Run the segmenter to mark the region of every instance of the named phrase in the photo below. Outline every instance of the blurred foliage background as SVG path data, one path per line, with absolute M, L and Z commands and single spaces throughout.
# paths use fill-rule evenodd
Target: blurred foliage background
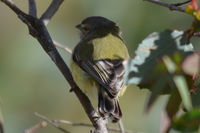
M 79 102 L 73 93 L 69 93 L 69 87 L 67 83 L 53 63 L 40 46 L 37 41 L 28 35 L 27 27 L 20 21 L 19 21 L 14 13 L 2 3 L 0 3 L 0 106 L 4 119 L 5 132 L 10 133 L 21 133 L 26 129 L 41 121 L 34 116 L 34 112 L 38 112 L 52 119 L 64 119 L 76 122 L 89 122 L 89 121 Z M 137 46 L 149 33 L 156 31 L 162 31 L 165 29 L 173 29 L 186 30 L 192 24 L 192 17 L 178 12 L 174 12 L 156 5 L 140 0 L 65 0 L 60 9 L 51 21 L 48 27 L 53 39 L 72 48 L 79 42 L 79 32 L 74 26 L 79 23 L 83 19 L 89 16 L 104 16 L 118 23 L 123 33 L 123 37 L 126 43 L 132 57 Z M 126 129 L 143 133 L 155 133 L 159 132 L 159 128 L 160 118 L 167 96 L 161 96 L 149 114 L 145 114 L 143 110 L 149 93 L 147 90 L 142 90 L 130 85 L 127 91 L 120 101 L 123 113 L 123 121 Z M 74 133 L 78 133 L 89 132 L 90 128 L 80 127 L 65 126 L 66 129 Z M 41 14 L 51 1 L 49 0 L 41 1 L 37 0 L 38 14 Z M 27 1 L 23 0 L 13 0 L 21 9 L 27 11 Z M 39 133 L 60 133 L 56 128 L 50 127 L 39 130 Z M 60 49 L 60 51 L 67 64 L 70 60 L 70 54 Z M 168 0 L 168 2 L 178 2 L 178 0 Z M 193 39 L 192 42 L 197 45 L 197 40 Z M 195 49 L 199 50 L 200 46 L 195 45 Z

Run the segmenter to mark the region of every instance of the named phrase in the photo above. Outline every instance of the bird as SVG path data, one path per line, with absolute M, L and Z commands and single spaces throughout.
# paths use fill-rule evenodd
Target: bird
M 116 23 L 104 17 L 98 16 L 92 16 L 84 19 L 81 23 L 75 26 L 80 30 L 80 41 L 75 47 L 72 54 L 71 69 L 73 78 L 79 87 L 86 93 L 95 89 L 97 90 L 98 111 L 101 116 L 106 119 L 109 118 L 113 122 L 118 122 L 122 116 L 122 112 L 119 103 L 119 97 L 122 96 L 127 87 L 125 84 L 125 77 L 124 79 L 125 71 L 125 67 L 122 61 L 129 59 L 129 55 L 128 50 L 121 36 L 121 32 L 119 28 Z

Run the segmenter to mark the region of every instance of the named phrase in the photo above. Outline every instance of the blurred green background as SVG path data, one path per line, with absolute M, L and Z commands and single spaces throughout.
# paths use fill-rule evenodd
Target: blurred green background
M 21 133 L 26 129 L 38 123 L 40 120 L 34 116 L 34 112 L 38 112 L 52 119 L 64 119 L 76 122 L 89 122 L 89 121 L 79 102 L 73 93 L 69 93 L 69 86 L 61 74 L 50 59 L 42 49 L 36 40 L 29 36 L 27 28 L 16 16 L 13 12 L 2 3 L 0 1 L 0 105 L 4 118 L 4 124 L 6 133 Z M 79 42 L 79 31 L 73 27 L 83 19 L 89 16 L 97 15 L 106 17 L 118 23 L 118 24 L 123 32 L 123 37 L 129 49 L 130 54 L 134 57 L 134 51 L 143 38 L 147 36 L 150 33 L 156 31 L 162 31 L 165 29 L 176 29 L 185 30 L 191 25 L 192 17 L 178 12 L 173 12 L 159 6 L 140 0 L 65 0 L 59 11 L 58 11 L 49 24 L 48 27 L 53 39 L 72 48 Z M 164 96 L 159 99 L 149 114 L 144 114 L 143 110 L 149 93 L 147 90 L 140 90 L 134 86 L 130 86 L 124 96 L 120 101 L 123 113 L 123 120 L 125 128 L 134 131 L 142 133 L 158 133 L 161 113 L 162 108 L 164 107 L 167 96 Z M 91 128 L 66 126 L 63 125 L 65 128 L 73 133 L 88 133 Z M 51 1 L 49 0 L 37 0 L 38 14 L 41 14 Z M 17 5 L 25 11 L 27 11 L 27 0 L 13 0 Z M 39 130 L 38 133 L 57 133 L 61 132 L 50 126 L 49 127 Z M 70 54 L 60 49 L 61 54 L 68 64 L 70 59 Z M 179 2 L 176 0 L 167 0 L 170 2 Z M 196 50 L 200 49 L 199 46 L 195 46 Z M 193 39 L 194 44 L 198 41 Z

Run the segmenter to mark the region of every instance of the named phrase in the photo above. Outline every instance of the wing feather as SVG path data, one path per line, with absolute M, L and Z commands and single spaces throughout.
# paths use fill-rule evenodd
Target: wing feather
M 111 98 L 116 98 L 119 92 L 122 88 L 124 84 L 124 79 L 123 77 L 125 73 L 123 63 L 122 65 L 123 60 L 115 60 L 105 59 L 92 61 L 90 60 L 83 60 L 77 59 L 79 66 L 91 76 L 102 86 Z

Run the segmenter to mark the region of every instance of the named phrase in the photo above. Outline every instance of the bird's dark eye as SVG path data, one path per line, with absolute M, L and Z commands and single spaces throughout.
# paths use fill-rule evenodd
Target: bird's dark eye
M 88 30 L 89 32 L 89 27 L 87 26 L 83 26 L 82 29 L 83 30 L 87 32 Z
M 87 24 L 81 24 L 81 30 L 84 32 L 88 32 L 90 30 L 90 26 Z

